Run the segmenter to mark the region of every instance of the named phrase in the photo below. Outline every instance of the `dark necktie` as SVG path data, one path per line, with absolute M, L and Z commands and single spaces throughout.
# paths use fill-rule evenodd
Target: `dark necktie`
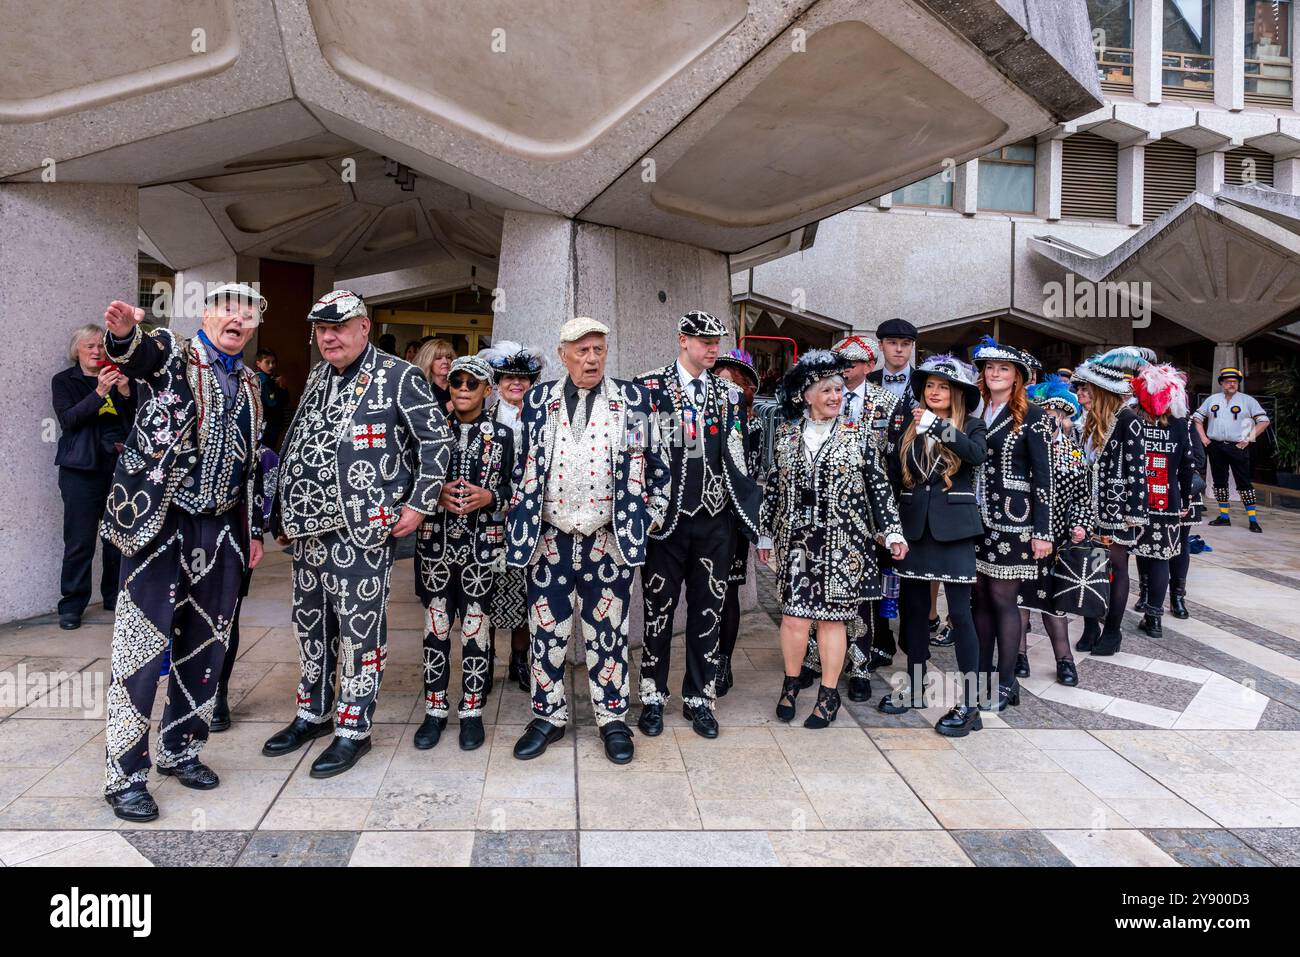
M 693 379 L 690 384 L 693 396 L 693 402 L 697 410 L 702 409 L 704 401 L 703 384 L 699 379 Z

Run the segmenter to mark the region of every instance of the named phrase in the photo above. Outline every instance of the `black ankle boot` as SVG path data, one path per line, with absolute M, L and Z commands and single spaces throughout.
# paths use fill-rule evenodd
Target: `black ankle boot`
M 223 687 L 216 693 L 212 718 L 209 725 L 209 731 L 215 733 L 223 732 L 229 729 L 231 725 L 231 716 L 226 692 Z
M 1150 637 L 1155 638 L 1159 638 L 1163 635 L 1160 617 L 1161 616 L 1147 612 L 1144 616 L 1138 628 Z
M 1122 632 L 1118 627 L 1112 630 L 1108 628 L 1102 630 L 1101 634 L 1096 641 L 1091 650 L 1092 655 L 1099 657 L 1111 656 L 1120 650 L 1122 639 Z
M 1149 589 L 1149 579 L 1147 573 L 1139 571 L 1138 596 L 1133 608 L 1134 611 L 1145 612 L 1147 609 L 1147 605 Z
M 1169 599 L 1170 611 L 1173 617 L 1181 620 L 1190 617 L 1185 602 L 1186 590 L 1186 579 L 1171 579 Z
M 805 720 L 804 727 L 808 729 L 822 729 L 827 727 L 835 720 L 841 705 L 840 695 L 836 689 L 821 685 L 819 689 L 817 702 L 812 712 Z
M 1015 669 L 1015 674 L 1019 677 L 1030 677 L 1031 673 L 1029 661 L 1026 654 L 1017 654 Z
M 776 709 L 776 715 L 783 723 L 792 721 L 796 713 L 796 702 L 798 694 L 803 686 L 800 676 L 783 676 L 783 680 L 781 692 Z
M 1086 618 L 1082 634 L 1075 646 L 1075 650 L 1084 653 L 1088 653 L 1092 651 L 1101 631 L 1100 623 L 1097 619 Z

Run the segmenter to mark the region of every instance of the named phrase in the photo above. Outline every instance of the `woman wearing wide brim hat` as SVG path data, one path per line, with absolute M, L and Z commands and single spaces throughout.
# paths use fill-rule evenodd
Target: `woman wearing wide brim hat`
M 825 728 L 835 719 L 841 703 L 836 687 L 846 654 L 846 622 L 856 617 L 862 602 L 884 597 L 873 543 L 880 535 L 895 560 L 902 560 L 907 550 L 889 480 L 866 430 L 840 417 L 844 370 L 850 360 L 827 350 L 806 351 L 786 375 L 778 392 L 787 417 L 773 442 L 773 464 L 765 491 L 760 519 L 759 561 L 772 559 L 781 584 L 782 618 L 780 636 L 785 676 L 776 712 L 782 722 L 794 718 L 810 624 L 817 622 L 823 676 L 816 704 L 804 727 Z
M 1039 611 L 1054 654 L 1058 683 L 1073 687 L 1080 682 L 1070 646 L 1067 617 L 1053 607 L 1053 573 L 1056 552 L 1069 543 L 1083 541 L 1092 527 L 1089 464 L 1076 437 L 1075 421 L 1082 413 L 1080 403 L 1064 381 L 1052 374 L 1047 380 L 1028 389 L 1029 400 L 1047 413 L 1046 420 L 1050 426 L 1049 455 L 1053 478 L 1051 527 L 1053 555 L 1039 561 L 1037 578 L 1021 583 L 1019 593 L 1024 634 L 1028 631 L 1030 612 Z M 1027 650 L 1022 637 L 1022 648 L 1017 663 L 1017 677 L 1029 677 Z
M 979 487 L 985 533 L 978 546 L 974 620 L 980 644 L 980 675 L 991 673 L 996 653 L 999 692 L 993 705 L 998 711 L 1020 703 L 1016 667 L 1023 632 L 1018 604 L 1019 583 L 1038 577 L 1038 561 L 1052 553 L 1051 514 L 1052 477 L 1048 446 L 1051 435 L 1042 410 L 1028 402 L 1026 388 L 1032 364 L 1025 352 L 985 336 L 974 350 L 974 361 L 980 373 L 982 417 L 988 428 L 988 455 L 983 464 Z
M 917 400 L 889 466 L 894 486 L 900 488 L 900 515 L 909 553 L 895 566 L 899 576 L 901 637 L 908 656 L 909 689 L 884 696 L 877 707 L 889 715 L 924 707 L 924 683 L 929 652 L 928 627 L 932 583 L 944 586 L 962 682 L 963 699 L 935 725 L 937 732 L 958 738 L 982 727 L 978 703 L 979 646 L 972 615 L 972 589 L 977 579 L 976 549 L 984 528 L 974 492 L 975 478 L 987 454 L 986 423 L 973 411 L 981 398 L 974 368 L 952 355 L 931 356 L 911 373 L 910 386 Z
M 1151 349 L 1125 345 L 1090 358 L 1076 368 L 1072 383 L 1075 390 L 1088 389 L 1091 398 L 1083 429 L 1084 445 L 1093 455 L 1091 485 L 1093 519 L 1102 544 L 1108 548 L 1111 565 L 1110 605 L 1099 636 L 1094 637 L 1095 626 L 1087 627 L 1076 649 L 1107 657 L 1118 651 L 1122 640 L 1121 626 L 1130 588 L 1128 569 L 1129 551 L 1138 538 L 1140 528 L 1147 523 L 1146 498 L 1146 460 L 1142 426 L 1130 405 L 1132 375 L 1157 358 Z

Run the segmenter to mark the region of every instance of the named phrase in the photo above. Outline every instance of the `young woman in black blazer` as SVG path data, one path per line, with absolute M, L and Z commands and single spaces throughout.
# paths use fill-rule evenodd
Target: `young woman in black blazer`
M 913 707 L 924 707 L 924 682 L 929 652 L 928 627 L 931 583 L 943 583 L 954 635 L 963 694 L 960 700 L 936 725 L 937 732 L 949 736 L 963 736 L 982 727 L 978 706 L 979 651 L 971 610 L 972 588 L 976 580 L 976 545 L 984 530 L 974 491 L 975 473 L 987 455 L 986 424 L 971 412 L 980 400 L 974 369 L 951 355 L 933 356 L 912 373 L 910 385 L 917 399 L 896 454 L 890 458 L 891 479 L 900 490 L 900 516 L 909 551 L 896 568 L 901 580 L 900 611 L 910 687 L 885 696 L 878 705 L 882 712 L 901 715 Z

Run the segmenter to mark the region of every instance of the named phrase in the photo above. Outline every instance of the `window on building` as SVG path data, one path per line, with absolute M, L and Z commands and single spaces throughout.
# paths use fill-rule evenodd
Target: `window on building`
M 1183 200 L 1196 189 L 1196 151 L 1191 147 L 1172 140 L 1163 139 L 1145 146 L 1143 199 L 1144 203 L 1144 222 L 1150 223 Z
M 1212 54 L 1212 28 L 1214 16 L 1214 0 L 1163 0 L 1163 30 L 1162 81 L 1165 92 L 1172 96 L 1186 98 L 1213 99 L 1213 80 L 1214 58 Z
M 1062 165 L 1061 218 L 1116 221 L 1117 215 L 1118 147 L 1115 142 L 1092 133 L 1084 132 L 1066 138 L 1062 145 Z
M 952 208 L 953 200 L 953 185 L 952 180 L 953 172 L 946 169 L 931 176 L 896 191 L 892 195 L 894 205 Z
M 1292 105 L 1293 76 L 1292 72 L 1290 35 L 1291 27 L 1291 5 L 1289 0 L 1246 0 L 1245 65 L 1245 98 L 1247 102 L 1289 109 Z
M 1093 44 L 1097 59 L 1102 89 L 1109 92 L 1131 92 L 1133 84 L 1132 17 L 1132 0 L 1088 0 L 1088 9 L 1092 31 Z
M 1254 147 L 1244 146 L 1225 153 L 1225 182 L 1234 185 L 1261 185 L 1270 187 L 1274 186 L 1274 155 Z
M 1036 147 L 1033 141 L 1006 146 L 980 158 L 978 169 L 978 188 L 977 207 L 982 210 L 1031 213 L 1035 210 L 1035 167 Z

